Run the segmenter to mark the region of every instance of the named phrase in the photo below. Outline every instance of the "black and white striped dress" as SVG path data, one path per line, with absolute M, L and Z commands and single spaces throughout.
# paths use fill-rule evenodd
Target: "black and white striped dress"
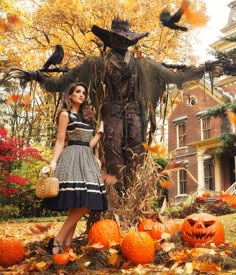
M 89 146 L 89 140 L 92 138 L 94 129 L 91 125 L 82 122 L 79 114 L 68 112 L 69 116 L 69 123 L 67 127 L 67 134 L 68 146 L 63 151 L 58 161 L 54 176 L 59 179 L 60 187 L 59 195 L 55 198 L 48 199 L 44 199 L 43 204 L 45 208 L 55 210 L 63 210 L 73 208 L 80 208 L 85 207 L 94 211 L 103 211 L 107 210 L 107 200 L 105 186 L 103 181 L 100 177 L 100 169 L 92 149 Z

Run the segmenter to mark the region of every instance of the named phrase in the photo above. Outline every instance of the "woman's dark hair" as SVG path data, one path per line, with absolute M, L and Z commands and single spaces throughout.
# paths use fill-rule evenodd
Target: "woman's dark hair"
M 88 88 L 86 84 L 82 82 L 77 82 L 70 84 L 68 88 L 65 92 L 62 99 L 60 111 L 58 113 L 57 117 L 57 121 L 58 123 L 58 119 L 61 112 L 65 110 L 66 111 L 71 111 L 72 109 L 72 102 L 70 98 L 70 96 L 78 86 L 81 86 L 85 88 L 85 99 L 83 103 L 82 103 L 80 107 L 79 112 L 82 116 L 82 121 L 91 124 L 95 123 L 94 122 L 94 112 L 92 107 L 88 102 Z

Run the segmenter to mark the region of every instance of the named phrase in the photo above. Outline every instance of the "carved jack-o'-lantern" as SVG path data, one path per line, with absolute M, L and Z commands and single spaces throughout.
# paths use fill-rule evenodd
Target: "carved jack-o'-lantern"
M 186 217 L 182 225 L 181 232 L 182 238 L 185 243 L 188 243 L 192 245 L 200 244 L 209 242 L 214 242 L 215 244 L 219 244 L 224 243 L 225 239 L 225 236 L 223 224 L 219 221 L 217 217 L 213 215 L 205 213 L 201 213 L 197 214 L 193 214 Z

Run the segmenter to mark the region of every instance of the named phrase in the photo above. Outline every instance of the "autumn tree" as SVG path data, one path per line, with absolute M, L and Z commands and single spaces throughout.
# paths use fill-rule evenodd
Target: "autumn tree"
M 194 1 L 191 5 L 191 9 L 197 11 L 202 14 L 201 20 L 190 20 L 184 15 L 180 23 L 190 28 L 188 34 L 171 30 L 160 25 L 159 15 L 162 9 L 168 7 L 172 14 L 180 7 L 182 0 L 174 0 L 171 4 L 168 0 L 148 1 L 136 1 L 132 0 L 122 1 L 113 0 L 109 1 L 102 0 L 94 1 L 90 0 L 84 1 L 69 0 L 65 1 L 56 0 L 38 1 L 28 1 L 29 7 L 21 5 L 24 1 L 3 0 L 0 7 L 4 12 L 6 18 L 10 13 L 18 16 L 11 28 L 2 30 L 1 54 L 7 57 L 7 67 L 16 67 L 28 71 L 40 69 L 52 52 L 52 46 L 56 44 L 64 45 L 65 56 L 61 66 L 72 68 L 89 55 L 103 55 L 103 43 L 90 31 L 93 24 L 109 29 L 112 19 L 117 15 L 130 21 L 132 31 L 150 31 L 149 36 L 130 48 L 134 55 L 138 53 L 161 62 L 181 63 L 190 61 L 191 46 L 190 39 L 192 30 L 204 23 L 205 6 L 203 0 Z M 42 142 L 46 139 L 51 140 L 55 139 L 55 132 L 51 131 L 55 118 L 55 114 L 61 95 L 45 93 L 37 84 L 28 86 L 24 89 L 20 89 L 19 82 L 4 94 L 3 103 L 2 114 L 5 122 L 11 122 L 9 127 L 13 129 L 12 133 L 16 134 L 16 126 L 22 131 L 17 135 L 27 140 Z M 28 106 L 22 106 L 22 101 L 29 94 L 30 102 Z M 16 94 L 21 96 L 19 101 L 10 101 Z M 25 126 L 29 131 L 22 130 Z

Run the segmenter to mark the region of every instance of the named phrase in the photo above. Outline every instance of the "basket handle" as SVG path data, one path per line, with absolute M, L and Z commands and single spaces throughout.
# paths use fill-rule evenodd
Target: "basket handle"
M 40 170 L 39 175 L 40 178 L 45 177 L 47 177 L 48 173 L 50 173 L 49 176 L 52 177 L 54 176 L 54 172 L 51 167 L 50 165 L 46 166 L 45 166 Z M 49 170 L 44 172 L 43 170 L 45 169 L 49 168 L 47 169 Z

